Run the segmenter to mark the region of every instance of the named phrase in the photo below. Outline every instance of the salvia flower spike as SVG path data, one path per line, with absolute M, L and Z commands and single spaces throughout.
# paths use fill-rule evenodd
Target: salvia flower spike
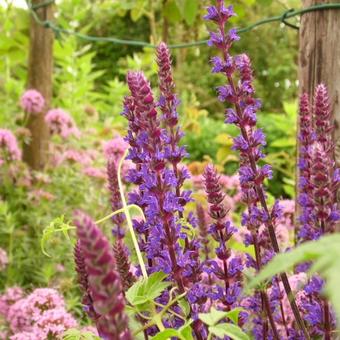
M 248 201 L 251 200 L 256 204 L 248 204 L 249 218 L 257 220 L 259 217 L 267 228 L 273 249 L 277 254 L 280 251 L 276 237 L 273 220 L 266 201 L 266 196 L 263 185 L 264 180 L 271 177 L 271 167 L 267 164 L 260 166 L 258 162 L 264 155 L 261 149 L 265 144 L 265 137 L 263 133 L 260 129 L 256 129 L 256 112 L 261 106 L 260 101 L 254 98 L 254 88 L 252 82 L 252 72 L 249 57 L 243 54 L 235 57 L 230 54 L 230 49 L 233 43 L 239 39 L 236 30 L 232 29 L 226 34 L 225 27 L 228 20 L 234 13 L 231 7 L 225 8 L 223 0 L 218 0 L 216 6 L 212 6 L 208 8 L 208 13 L 205 18 L 214 22 L 218 27 L 216 32 L 210 32 L 209 46 L 214 46 L 222 52 L 222 57 L 215 57 L 212 59 L 213 69 L 212 71 L 221 73 L 225 75 L 227 84 L 219 87 L 218 86 L 219 100 L 223 102 L 229 102 L 233 107 L 226 110 L 226 122 L 237 126 L 240 131 L 240 135 L 234 139 L 234 149 L 240 151 L 240 160 L 241 164 L 239 173 L 242 189 Z M 308 340 L 309 336 L 294 298 L 289 300 L 298 325 Z M 293 296 L 287 275 L 284 272 L 281 277 L 287 296 Z M 239 75 L 239 79 L 238 83 L 235 82 L 234 77 L 236 70 Z
M 93 300 L 93 306 L 96 313 L 100 315 L 96 322 L 97 328 L 100 336 L 107 340 L 132 339 L 128 326 L 128 321 L 124 311 L 125 302 L 122 292 L 122 286 L 121 279 L 116 267 L 112 247 L 102 232 L 92 220 L 89 216 L 81 212 L 77 212 L 74 222 L 77 228 L 77 235 L 80 242 L 80 248 L 84 258 L 89 289 Z

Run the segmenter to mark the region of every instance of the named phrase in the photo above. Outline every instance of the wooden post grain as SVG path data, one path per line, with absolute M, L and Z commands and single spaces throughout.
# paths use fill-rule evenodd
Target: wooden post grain
M 23 159 L 31 168 L 37 170 L 43 168 L 46 163 L 48 155 L 48 149 L 49 131 L 44 119 L 45 114 L 50 107 L 52 94 L 52 81 L 53 59 L 53 33 L 51 29 L 43 27 L 36 22 L 31 15 L 30 32 L 30 45 L 28 65 L 28 74 L 27 89 L 37 89 L 45 99 L 46 104 L 43 112 L 34 115 L 30 115 L 27 126 L 31 134 L 31 139 L 30 143 L 24 145 Z M 51 4 L 39 8 L 35 10 L 41 20 L 52 20 L 53 16 L 53 6 Z M 33 6 L 45 1 L 43 0 L 32 0 Z
M 336 159 L 339 167 L 340 163 L 340 10 L 332 9 L 328 10 L 321 10 L 307 13 L 301 16 L 300 33 L 299 64 L 299 75 L 300 93 L 306 92 L 312 95 L 317 84 L 324 83 L 328 89 L 332 106 L 333 116 L 335 120 L 335 142 L 337 146 Z M 321 3 L 340 2 L 339 0 L 318 0 L 303 0 L 303 6 L 306 7 Z

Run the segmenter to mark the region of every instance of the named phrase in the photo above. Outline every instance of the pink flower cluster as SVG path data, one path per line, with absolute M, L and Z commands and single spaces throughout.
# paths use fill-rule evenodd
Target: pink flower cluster
M 0 129 L 0 165 L 2 165 L 5 161 L 9 161 L 20 160 L 21 158 L 21 151 L 18 146 L 16 138 L 13 133 L 9 130 L 5 129 Z
M 8 259 L 6 251 L 4 249 L 0 248 L 0 272 L 3 271 L 6 267 L 8 263 Z
M 66 139 L 72 135 L 76 137 L 80 137 L 80 132 L 70 114 L 60 108 L 56 108 L 48 111 L 45 117 L 45 120 L 50 130 L 51 134 L 55 134 L 59 135 L 63 138 Z
M 37 114 L 43 111 L 43 110 L 45 103 L 44 97 L 41 94 L 41 93 L 34 89 L 30 89 L 26 91 L 25 91 L 20 100 L 20 104 L 23 110 L 28 113 Z
M 108 159 L 114 159 L 115 161 L 119 161 L 129 146 L 128 143 L 126 143 L 122 137 L 118 136 L 104 143 L 103 144 L 103 148 L 105 156 Z
M 23 298 L 23 291 L 19 288 L 9 288 L 0 298 L 0 312 L 7 322 L 10 333 L 12 334 L 8 339 L 15 340 L 24 340 L 34 339 L 39 340 L 60 337 L 67 329 L 77 327 L 77 323 L 73 316 L 66 311 L 64 299 L 59 294 L 56 290 L 48 288 L 41 288 L 35 289 L 32 293 Z

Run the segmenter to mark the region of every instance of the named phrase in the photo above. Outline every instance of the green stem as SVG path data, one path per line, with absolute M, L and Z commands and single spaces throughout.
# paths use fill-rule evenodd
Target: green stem
M 147 273 L 142 254 L 139 247 L 136 235 L 133 228 L 132 222 L 127 203 L 125 198 L 123 186 L 121 178 L 121 169 L 124 161 L 128 153 L 128 149 L 127 149 L 124 154 L 119 163 L 118 170 L 118 182 L 121 198 L 124 214 L 125 212 L 126 219 L 133 243 L 141 269 L 144 278 L 147 279 L 148 277 Z
M 113 212 L 99 220 L 98 220 L 94 223 L 99 224 L 103 222 L 120 213 L 124 213 L 125 212 L 125 208 L 124 207 L 122 208 L 117 210 Z M 142 215 L 144 220 L 145 220 L 144 215 L 142 209 L 138 206 L 134 204 L 133 204 L 125 206 L 127 209 L 134 208 L 138 210 Z

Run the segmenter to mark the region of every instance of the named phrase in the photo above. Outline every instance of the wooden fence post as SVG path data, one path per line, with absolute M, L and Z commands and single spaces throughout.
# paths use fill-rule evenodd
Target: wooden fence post
M 46 104 L 43 112 L 36 115 L 30 115 L 27 126 L 31 134 L 31 140 L 29 144 L 25 144 L 24 148 L 23 157 L 24 161 L 33 169 L 37 170 L 43 168 L 46 163 L 48 155 L 48 147 L 49 133 L 48 128 L 44 120 L 45 115 L 50 106 L 52 95 L 52 81 L 53 59 L 53 32 L 50 28 L 46 28 L 38 24 L 31 15 L 30 32 L 30 45 L 28 65 L 28 74 L 27 89 L 37 89 L 44 97 Z M 35 9 L 36 13 L 41 20 L 52 20 L 53 16 L 53 5 L 51 4 Z M 44 2 L 44 0 L 32 0 L 32 5 L 34 6 Z
M 335 121 L 335 142 L 337 146 L 336 158 L 338 166 L 340 165 L 340 10 L 331 9 L 329 10 L 322 10 L 310 12 L 301 16 L 300 33 L 299 66 L 299 77 L 300 93 L 306 92 L 312 95 L 316 85 L 322 82 L 327 86 L 332 104 L 332 109 Z M 306 7 L 321 3 L 340 2 L 332 0 L 303 0 L 303 6 Z

